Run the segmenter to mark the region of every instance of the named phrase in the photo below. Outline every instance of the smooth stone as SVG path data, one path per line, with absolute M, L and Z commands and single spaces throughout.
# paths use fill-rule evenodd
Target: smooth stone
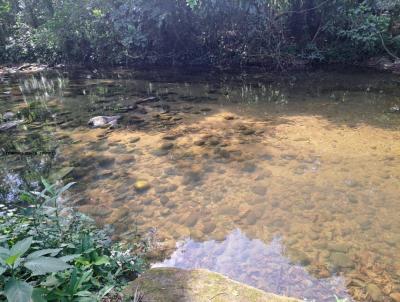
M 353 262 L 345 253 L 339 252 L 332 252 L 329 259 L 335 267 L 344 268 L 352 268 L 354 267 L 354 263 Z
M 245 135 L 251 135 L 255 134 L 256 131 L 252 129 L 246 129 L 242 131 L 242 134 Z
M 202 146 L 205 145 L 206 141 L 205 143 L 205 140 L 198 140 L 194 142 L 194 145 L 198 146 Z
M 265 196 L 267 192 L 267 187 L 261 185 L 251 186 L 251 191 L 255 194 L 262 196 Z
M 177 190 L 178 188 L 178 186 L 174 184 L 172 184 L 167 187 L 167 192 L 173 192 Z
M 202 230 L 204 234 L 208 234 L 212 233 L 215 229 L 216 228 L 216 224 L 212 222 L 206 222 L 203 227 Z
M 168 143 L 163 143 L 160 147 L 161 150 L 169 150 L 173 148 L 174 146 L 174 144 L 170 142 L 166 142 Z
M 5 112 L 3 115 L 3 119 L 7 121 L 13 119 L 15 116 L 16 115 L 12 112 Z
M 241 171 L 243 172 L 252 173 L 256 171 L 257 167 L 255 164 L 251 163 L 246 163 L 242 166 Z
M 176 203 L 171 200 L 165 205 L 166 207 L 171 209 L 176 207 L 177 206 Z
M 251 210 L 246 216 L 245 219 L 247 224 L 252 225 L 254 224 L 262 217 L 263 213 L 255 210 Z
M 187 227 L 191 227 L 195 226 L 199 218 L 199 214 L 197 213 L 193 213 L 189 214 L 184 220 L 186 221 L 184 222 Z
M 151 185 L 147 181 L 143 180 L 139 180 L 134 183 L 134 187 L 136 191 L 141 192 L 148 191 L 146 190 L 150 189 Z
M 170 200 L 167 196 L 164 195 L 160 197 L 160 203 L 165 206 Z
M 220 140 L 217 138 L 213 137 L 209 140 L 209 144 L 212 146 L 215 146 L 220 144 Z
M 162 139 L 167 140 L 176 140 L 178 136 L 176 135 L 166 135 L 162 137 Z
M 347 253 L 349 250 L 350 249 L 348 244 L 344 243 L 328 243 L 328 244 L 327 248 L 331 251 L 336 252 Z
M 164 156 L 168 154 L 169 152 L 169 150 L 167 149 L 155 149 L 157 150 L 153 150 L 152 153 L 155 156 Z
M 374 302 L 379 302 L 383 301 L 383 294 L 379 287 L 376 285 L 372 283 L 369 283 L 366 288 L 366 290 L 368 294 Z
M 189 171 L 191 172 L 186 172 L 183 176 L 183 184 L 186 185 L 194 183 L 197 183 L 201 181 L 202 177 L 201 178 L 201 173 L 196 171 Z
M 88 122 L 88 125 L 95 128 L 101 127 L 114 126 L 116 125 L 121 116 L 99 116 L 91 118 Z
M 140 141 L 141 138 L 139 137 L 135 137 L 133 138 L 132 138 L 128 141 L 131 143 L 135 143 L 139 141 Z

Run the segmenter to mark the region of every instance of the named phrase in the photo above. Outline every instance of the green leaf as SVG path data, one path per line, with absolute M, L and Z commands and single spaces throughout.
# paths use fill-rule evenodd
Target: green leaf
M 49 254 L 53 257 L 57 255 L 62 249 L 63 248 L 58 248 L 56 249 L 45 249 L 36 251 L 32 253 L 27 256 L 27 259 L 31 259 L 36 258 L 47 255 L 49 255 Z
M 106 285 L 106 286 L 102 288 L 98 294 L 99 298 L 104 298 L 114 287 L 114 285 Z
M 18 242 L 10 249 L 11 255 L 15 255 L 19 254 L 19 256 L 21 256 L 28 251 L 32 243 L 33 239 L 33 237 L 28 237 Z
M 100 256 L 102 257 L 97 257 L 95 260 L 94 265 L 100 266 L 99 265 L 109 264 L 110 262 L 109 263 L 109 258 L 106 256 Z
M 45 289 L 39 288 L 34 288 L 33 291 L 31 299 L 32 299 L 32 302 L 47 302 L 46 298 L 47 292 Z
M 15 254 L 17 255 L 13 255 L 9 257 L 5 260 L 5 263 L 10 266 L 13 266 L 20 257 L 20 254 Z
M 88 291 L 82 291 L 78 292 L 74 295 L 81 297 L 88 297 L 92 296 L 92 293 Z
M 68 255 L 58 258 L 65 262 L 69 262 L 76 259 L 77 258 L 81 256 L 81 254 L 71 254 L 73 255 Z
M 0 266 L 0 277 L 7 269 L 7 267 L 3 266 Z
M 68 264 L 62 260 L 58 258 L 46 257 L 38 257 L 40 258 L 31 259 L 25 262 L 24 266 L 33 272 L 33 276 L 42 275 L 44 275 L 48 273 L 53 273 L 61 271 L 63 271 L 72 267 L 72 266 Z
M 5 261 L 10 255 L 10 250 L 3 247 L 0 247 L 0 258 Z
M 12 279 L 10 279 L 6 284 L 4 290 L 8 302 L 30 302 L 33 290 L 33 287 L 31 286 L 27 283 L 23 281 Z

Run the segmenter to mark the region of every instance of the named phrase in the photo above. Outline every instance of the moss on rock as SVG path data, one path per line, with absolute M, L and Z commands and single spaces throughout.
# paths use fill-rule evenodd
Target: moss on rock
M 182 302 L 186 301 L 197 302 L 244 302 L 300 302 L 300 300 L 274 295 L 232 280 L 220 274 L 201 269 L 199 270 L 184 270 L 173 268 L 156 268 L 148 271 L 139 278 L 131 283 L 124 292 L 126 296 L 133 296 L 137 288 L 143 296 L 142 302 Z

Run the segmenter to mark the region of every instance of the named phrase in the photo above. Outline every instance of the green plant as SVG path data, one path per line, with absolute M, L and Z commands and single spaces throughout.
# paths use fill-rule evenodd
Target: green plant
M 59 203 L 60 197 L 75 183 L 70 183 L 64 186 L 49 184 L 46 180 L 42 179 L 43 190 L 36 192 L 21 192 L 21 202 L 29 206 L 22 209 L 18 212 L 0 217 L 0 270 L 1 274 L 0 286 L 3 290 L 2 294 L 11 302 L 38 301 L 54 301 L 70 302 L 99 301 L 113 291 L 119 291 L 128 281 L 132 280 L 147 267 L 143 257 L 147 247 L 144 242 L 138 241 L 135 246 L 125 245 L 111 242 L 109 232 L 105 229 L 98 229 L 89 217 L 65 207 L 61 207 Z
M 0 247 L 0 275 L 4 284 L 4 294 L 9 302 L 30 302 L 34 289 L 31 285 L 26 282 L 29 277 L 42 276 L 50 273 L 54 273 L 68 269 L 73 267 L 66 262 L 66 259 L 68 262 L 68 256 L 58 258 L 54 257 L 59 254 L 62 249 L 47 249 L 37 250 L 23 257 L 31 248 L 33 241 L 33 237 L 29 237 L 15 243 L 11 248 L 4 247 Z M 26 272 L 27 269 L 30 273 Z

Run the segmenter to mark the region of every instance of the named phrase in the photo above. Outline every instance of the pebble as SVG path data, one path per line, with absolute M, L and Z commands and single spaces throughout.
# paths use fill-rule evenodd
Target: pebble
M 178 186 L 174 184 L 172 184 L 167 187 L 167 192 L 173 192 L 177 190 L 178 188 Z
M 151 186 L 147 181 L 143 180 L 139 180 L 134 183 L 134 187 L 136 191 L 141 192 L 147 191 Z
M 354 263 L 353 262 L 345 253 L 339 252 L 332 252 L 329 259 L 335 267 L 342 268 L 352 268 L 354 267 Z
M 203 227 L 202 230 L 204 234 L 208 234 L 212 233 L 215 229 L 216 228 L 216 224 L 212 222 L 206 222 Z
M 383 300 L 383 294 L 379 287 L 376 285 L 372 283 L 371 283 L 367 285 L 366 290 L 372 301 L 377 302 L 379 302 Z
M 139 137 L 135 137 L 133 138 L 132 138 L 128 141 L 131 143 L 135 143 L 139 141 L 140 141 L 141 138 Z
M 201 181 L 201 173 L 196 171 L 188 171 L 190 172 L 186 172 L 183 176 L 183 184 L 186 185 L 194 183 L 197 183 Z
M 191 227 L 195 226 L 199 218 L 199 214 L 197 213 L 191 213 L 190 215 L 185 218 L 185 222 L 184 222 L 187 227 Z
M 251 135 L 255 134 L 255 130 L 251 129 L 246 129 L 242 131 L 242 134 L 245 135 Z
M 255 172 L 257 168 L 257 166 L 255 164 L 251 163 L 246 163 L 242 166 L 241 170 L 242 172 L 251 173 Z
M 174 146 L 174 144 L 170 142 L 166 142 L 168 143 L 163 143 L 160 147 L 161 150 L 169 150 L 173 148 Z
M 202 146 L 205 145 L 205 140 L 198 140 L 194 142 L 194 145 L 198 146 Z
M 345 243 L 329 243 L 327 247 L 330 251 L 336 252 L 347 253 L 349 250 L 349 245 Z
M 168 154 L 169 152 L 169 150 L 167 149 L 156 149 L 152 151 L 152 154 L 155 156 L 164 156 Z
M 166 196 L 164 195 L 160 197 L 160 203 L 165 206 L 169 201 L 169 198 Z
M 251 186 L 251 191 L 255 194 L 262 196 L 266 195 L 267 191 L 267 188 L 264 186 L 261 185 Z

